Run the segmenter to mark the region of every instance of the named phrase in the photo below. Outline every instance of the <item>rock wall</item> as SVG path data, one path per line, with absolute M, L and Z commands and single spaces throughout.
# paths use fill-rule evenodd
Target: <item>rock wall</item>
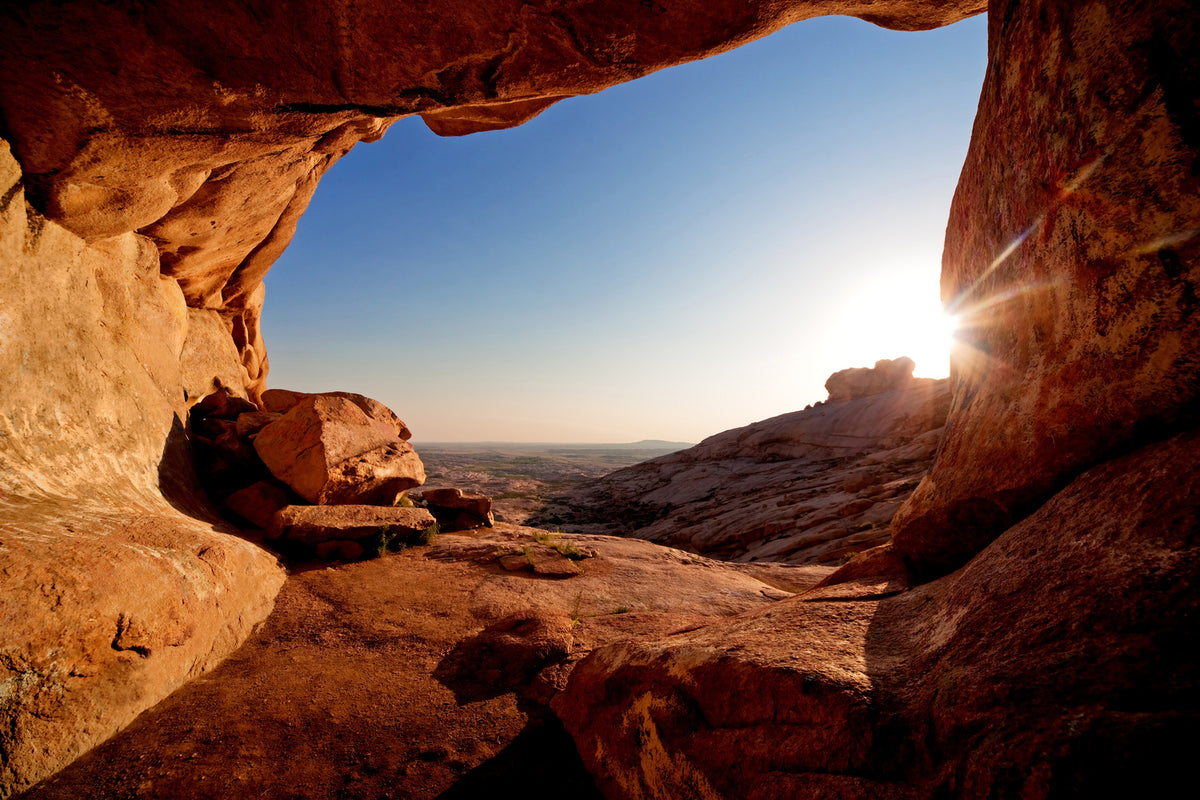
M 932 473 L 895 520 L 895 545 L 918 571 L 939 574 L 959 565 L 1084 469 L 1128 448 L 1197 424 L 1200 395 L 1200 92 L 1200 17 L 1189 0 L 1143 3 L 1103 0 L 1084 3 L 996 0 L 989 11 L 989 62 L 970 149 L 952 206 L 943 263 L 942 287 L 945 304 L 963 316 L 965 341 L 953 358 L 956 395 L 947 437 Z
M 0 797 L 57 769 L 113 733 L 188 678 L 220 662 L 268 612 L 284 576 L 273 556 L 243 539 L 216 529 L 192 477 L 180 420 L 185 413 L 185 373 L 203 387 L 223 368 L 241 369 L 230 342 L 224 366 L 215 353 L 188 346 L 197 334 L 178 284 L 160 274 L 157 250 L 148 238 L 130 232 L 90 245 L 26 205 L 20 168 L 0 140 L 0 398 L 0 726 Z

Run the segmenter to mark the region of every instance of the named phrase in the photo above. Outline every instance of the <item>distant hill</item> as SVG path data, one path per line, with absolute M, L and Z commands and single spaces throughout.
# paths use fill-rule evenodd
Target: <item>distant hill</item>
M 863 369 L 834 374 L 844 382 L 862 381 L 871 393 L 856 397 L 856 385 L 845 392 L 850 398 L 831 401 L 717 434 L 692 447 L 618 469 L 604 476 L 574 484 L 529 518 L 526 524 L 568 531 L 631 536 L 719 558 L 741 561 L 777 561 L 802 564 L 835 564 L 857 552 L 889 541 L 891 519 L 932 463 L 950 404 L 949 380 L 912 379 L 904 382 L 905 388 L 882 392 L 870 382 L 876 370 Z M 648 448 L 649 443 L 608 447 Z

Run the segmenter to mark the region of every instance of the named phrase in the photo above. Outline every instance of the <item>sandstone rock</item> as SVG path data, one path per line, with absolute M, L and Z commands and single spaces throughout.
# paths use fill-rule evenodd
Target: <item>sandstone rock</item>
M 530 532 L 500 525 L 477 534 L 440 536 L 431 546 L 334 568 L 295 570 L 280 594 L 273 614 L 250 641 L 204 680 L 194 681 L 139 718 L 131 727 L 34 790 L 27 800 L 136 797 L 206 800 L 250 797 L 332 798 L 349 793 L 361 798 L 484 796 L 600 800 L 589 780 L 565 768 L 578 758 L 572 741 L 536 734 L 542 700 L 560 686 L 560 674 L 598 644 L 623 639 L 664 636 L 714 616 L 768 605 L 767 587 L 720 563 L 685 561 L 670 550 L 643 542 L 597 537 L 563 537 L 572 544 L 598 551 L 589 573 L 566 583 L 498 572 L 493 565 L 496 546 L 530 540 Z M 507 641 L 478 661 L 480 671 L 459 670 L 462 680 L 494 699 L 459 704 L 453 692 L 471 691 L 452 678 L 443 685 L 433 675 L 448 678 L 454 653 L 484 629 Z M 536 668 L 540 625 L 499 631 L 495 623 L 509 616 L 546 620 L 549 659 L 535 675 L 505 667 L 524 654 L 522 664 Z M 647 608 L 647 586 L 658 586 L 655 611 Z M 479 681 L 485 668 L 499 682 L 489 687 Z
M 1187 0 L 1132 4 L 1111 0 L 1083 5 L 1005 0 L 990 6 L 989 62 L 969 152 L 952 206 L 943 258 L 942 299 L 960 318 L 959 345 L 952 356 L 957 398 L 937 464 L 895 519 L 894 544 L 912 566 L 928 576 L 954 569 L 1082 470 L 1153 435 L 1195 424 L 1200 387 L 1195 378 L 1200 355 L 1200 319 L 1192 300 L 1200 284 L 1200 201 L 1192 166 L 1200 149 L 1183 112 L 1200 92 L 1195 79 L 1200 20 Z
M 247 439 L 255 435 L 264 427 L 283 416 L 278 413 L 253 411 L 239 414 L 236 423 L 236 434 L 243 439 Z
M 268 481 L 259 481 L 247 487 L 231 494 L 225 499 L 224 504 L 228 509 L 264 531 L 271 531 L 271 522 L 276 512 L 292 503 L 287 491 Z
M 826 381 L 825 388 L 829 394 L 828 402 L 839 402 L 902 389 L 911 382 L 916 363 L 905 356 L 894 360 L 884 359 L 877 361 L 873 368 L 850 368 L 833 373 Z
M 316 506 L 293 506 L 280 509 L 271 520 L 270 529 L 276 536 L 295 542 L 315 545 L 322 542 L 336 540 L 360 540 L 383 533 L 403 538 L 426 531 L 435 523 L 434 518 L 424 509 L 362 505 Z
M 241 362 L 241 356 L 219 313 L 211 309 L 188 308 L 187 313 L 187 334 L 180 360 L 182 372 L 182 386 L 188 399 L 202 398 L 217 393 L 230 393 L 243 399 L 247 397 L 246 386 L 248 379 Z
M 115 733 L 189 679 L 212 668 L 239 646 L 270 610 L 285 574 L 271 554 L 244 540 L 213 530 L 212 524 L 181 515 L 160 499 L 157 506 L 143 498 L 141 508 L 124 508 L 82 499 L 60 504 L 7 505 L 0 513 L 0 574 L 5 575 L 0 596 L 0 688 L 0 796 L 16 791 L 55 771 Z
M 308 393 L 276 389 L 270 389 L 262 393 L 263 408 L 267 411 L 283 414 L 289 411 L 305 400 L 311 397 L 334 397 L 349 400 L 357 406 L 370 418 L 392 427 L 399 438 L 406 441 L 411 438 L 411 432 L 393 411 L 378 401 L 359 394 L 344 392 Z
M 258 407 L 244 397 L 238 395 L 235 390 L 223 385 L 219 385 L 210 393 L 203 395 L 191 410 L 192 418 L 201 420 L 212 419 L 236 420 L 239 415 L 258 411 Z
M 939 580 L 887 597 L 854 598 L 823 587 L 763 609 L 655 641 L 631 641 L 601 647 L 580 663 L 553 704 L 608 798 L 828 796 L 862 798 L 1123 796 L 1128 793 L 1159 796 L 1187 779 L 1186 732 L 1200 723 L 1200 676 L 1187 623 L 1200 609 L 1190 581 L 1195 572 L 1200 521 L 1200 434 L 1192 432 L 1092 469 L 990 545 L 966 567 Z
M 931 465 L 950 402 L 949 382 L 913 379 L 901 390 L 825 404 L 715 435 L 694 447 L 618 471 L 566 493 L 531 521 L 578 531 L 619 533 L 740 561 L 762 560 L 830 564 L 890 540 L 889 520 Z
M 400 439 L 390 426 L 370 418 L 348 399 L 329 396 L 312 396 L 303 399 L 279 419 L 262 428 L 254 440 L 253 447 L 273 474 L 310 502 L 322 504 L 368 504 L 391 505 L 403 491 L 424 482 L 424 472 L 419 458 L 409 445 Z
M 479 492 L 466 492 L 457 488 L 438 488 L 410 494 L 412 498 L 424 504 L 438 520 L 442 530 L 447 532 L 472 529 L 481 526 L 492 527 L 494 523 L 491 498 Z

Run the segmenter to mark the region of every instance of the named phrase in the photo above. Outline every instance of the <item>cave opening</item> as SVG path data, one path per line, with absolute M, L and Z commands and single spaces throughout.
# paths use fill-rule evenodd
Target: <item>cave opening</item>
M 968 144 L 986 58 L 986 17 L 982 15 L 933 31 L 900 34 L 843 16 L 807 20 L 723 55 L 671 68 L 587 97 L 568 98 L 520 127 L 457 138 L 437 138 L 416 118 L 401 120 L 380 142 L 356 148 L 325 176 L 292 244 L 268 275 L 263 327 L 272 355 L 270 386 L 312 391 L 346 388 L 380 399 L 412 423 L 416 441 L 620 442 L 647 439 L 688 441 L 824 399 L 823 381 L 832 371 L 908 354 L 918 362 L 917 375 L 943 377 L 948 365 L 948 335 L 930 345 L 940 323 L 938 280 L 946 216 Z

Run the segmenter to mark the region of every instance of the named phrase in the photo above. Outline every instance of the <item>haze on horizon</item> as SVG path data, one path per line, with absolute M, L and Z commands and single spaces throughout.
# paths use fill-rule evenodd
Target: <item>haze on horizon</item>
M 264 329 L 271 360 L 270 387 L 361 392 L 390 405 L 424 442 L 631 442 L 646 439 L 695 442 L 726 429 L 789 412 L 825 398 L 824 381 L 832 371 L 905 355 L 917 360 L 917 375 L 942 378 L 948 371 L 949 334 L 940 312 L 938 281 L 946 218 L 967 147 L 986 60 L 986 19 L 983 15 L 933 32 L 898 33 L 840 16 L 808 20 L 724 55 L 662 71 L 595 95 L 564 100 L 520 128 L 446 139 L 433 136 L 416 116 L 396 123 L 380 143 L 357 147 L 325 176 L 291 246 L 268 274 Z

